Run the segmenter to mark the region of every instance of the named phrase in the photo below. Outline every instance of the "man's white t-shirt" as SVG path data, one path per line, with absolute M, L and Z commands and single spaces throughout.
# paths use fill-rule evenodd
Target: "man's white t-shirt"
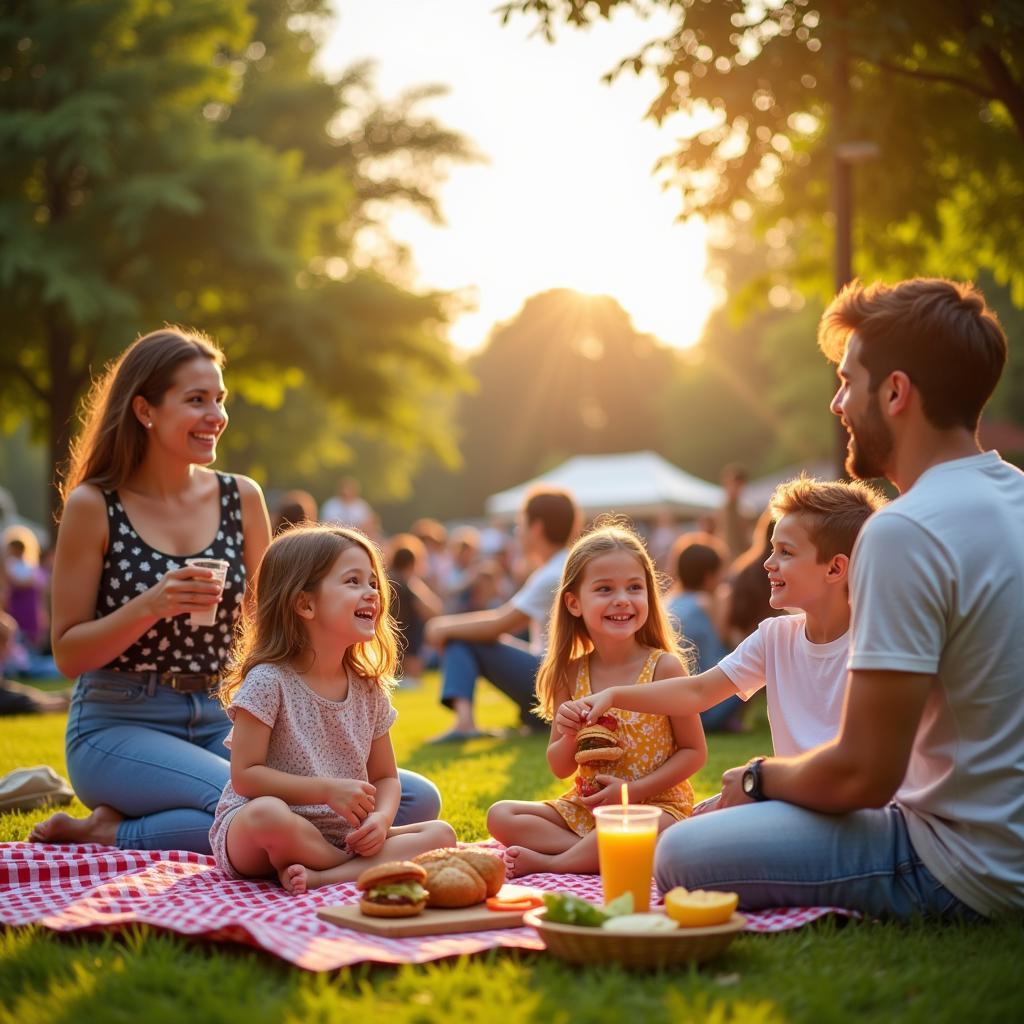
M 527 579 L 520 590 L 510 599 L 511 605 L 530 618 L 530 651 L 542 657 L 547 648 L 549 620 L 555 595 L 560 585 L 562 572 L 569 550 L 564 548 L 558 551 L 545 563 L 533 572 Z
M 806 615 L 800 613 L 765 619 L 756 630 L 720 661 L 717 667 L 725 673 L 745 701 L 765 687 L 774 753 L 778 756 L 795 756 L 834 739 L 840 727 L 846 683 L 849 652 L 849 633 L 827 643 L 814 645 L 805 635 Z
M 912 844 L 928 869 L 954 895 L 982 914 L 990 915 L 1024 909 L 1024 475 L 992 451 L 930 467 L 899 499 L 875 513 L 865 526 L 853 551 L 851 584 L 852 608 L 850 669 L 932 674 L 936 676 L 919 725 L 905 778 L 895 798 L 905 815 Z

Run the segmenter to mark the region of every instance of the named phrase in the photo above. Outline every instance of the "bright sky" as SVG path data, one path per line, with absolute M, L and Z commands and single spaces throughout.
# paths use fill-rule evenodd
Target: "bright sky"
M 608 87 L 600 79 L 621 58 L 658 32 L 659 24 L 625 12 L 587 32 L 561 29 L 554 47 L 529 32 L 533 22 L 520 17 L 503 27 L 491 0 L 333 0 L 340 16 L 321 53 L 321 65 L 333 72 L 367 57 L 377 61 L 377 94 L 390 99 L 409 86 L 441 82 L 451 89 L 428 108 L 441 122 L 469 137 L 490 162 L 454 169 L 440 195 L 447 226 L 438 229 L 413 214 L 398 214 L 390 223 L 392 234 L 411 248 L 420 286 L 462 291 L 477 307 L 453 322 L 451 339 L 464 350 L 481 346 L 496 322 L 511 319 L 529 296 L 556 286 L 616 297 L 639 327 L 678 347 L 696 342 L 716 293 L 706 279 L 705 227 L 701 219 L 678 223 L 678 197 L 664 191 L 650 173 L 657 158 L 673 148 L 673 133 L 642 118 L 657 89 L 654 79 L 625 75 Z

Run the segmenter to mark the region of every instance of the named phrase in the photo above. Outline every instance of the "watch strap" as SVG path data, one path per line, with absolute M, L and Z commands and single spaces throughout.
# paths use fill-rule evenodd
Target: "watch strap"
M 768 799 L 762 788 L 761 764 L 766 759 L 762 755 L 751 760 L 744 771 L 743 780 L 743 791 L 754 800 L 760 802 Z

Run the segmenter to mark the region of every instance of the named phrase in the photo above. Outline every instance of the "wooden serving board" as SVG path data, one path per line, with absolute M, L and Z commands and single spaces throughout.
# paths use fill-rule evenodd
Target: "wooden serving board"
M 525 911 L 491 911 L 482 903 L 467 908 L 451 909 L 427 908 L 418 916 L 399 918 L 382 918 L 363 915 L 357 903 L 322 907 L 317 912 L 318 917 L 338 926 L 374 935 L 393 938 L 480 931 L 521 927 Z M 505 886 L 501 891 L 502 897 L 511 898 L 526 891 L 537 892 L 521 886 Z

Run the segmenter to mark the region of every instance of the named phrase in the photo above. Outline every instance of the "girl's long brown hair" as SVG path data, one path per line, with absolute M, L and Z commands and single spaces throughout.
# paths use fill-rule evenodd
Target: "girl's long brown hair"
M 87 482 L 106 490 L 118 489 L 142 463 L 148 441 L 147 433 L 132 408 L 133 398 L 141 395 L 150 405 L 159 406 L 182 364 L 198 357 L 207 358 L 220 367 L 225 363 L 223 353 L 210 339 L 194 331 L 171 327 L 139 337 L 94 381 L 84 404 L 82 430 L 72 446 L 69 464 L 60 488 L 62 500 L 79 484 Z
M 303 621 L 296 611 L 296 603 L 303 592 L 314 592 L 343 552 L 353 547 L 361 547 L 366 553 L 379 585 L 380 607 L 373 640 L 352 645 L 344 654 L 343 665 L 387 690 L 392 687 L 398 660 L 397 635 L 390 613 L 390 590 L 379 552 L 374 544 L 359 531 L 349 528 L 318 526 L 296 526 L 275 538 L 268 548 L 254 577 L 255 601 L 243 613 L 238 630 L 233 656 L 217 695 L 226 708 L 249 671 L 258 664 L 288 664 L 301 657 L 309 648 L 309 639 Z
M 537 682 L 538 714 L 549 722 L 555 715 L 555 694 L 561 689 L 573 690 L 568 675 L 571 664 L 594 648 L 582 618 L 570 614 L 565 602 L 565 594 L 572 593 L 578 597 L 585 568 L 594 558 L 620 550 L 631 554 L 642 567 L 648 594 L 649 613 L 646 621 L 635 636 L 639 645 L 675 654 L 685 666 L 688 660 L 681 650 L 678 638 L 672 628 L 662 598 L 664 588 L 643 542 L 622 519 L 598 519 L 595 527 L 578 539 L 569 552 L 558 591 L 552 607 L 547 652 L 538 672 Z

